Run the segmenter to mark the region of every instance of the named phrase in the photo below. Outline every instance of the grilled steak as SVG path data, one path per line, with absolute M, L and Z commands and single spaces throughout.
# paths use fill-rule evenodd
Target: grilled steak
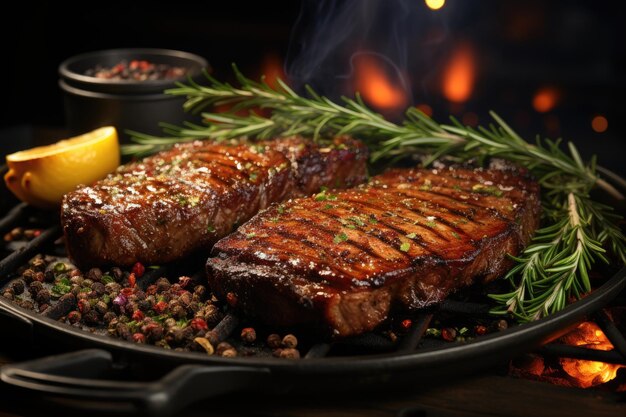
M 518 254 L 531 237 L 538 224 L 540 205 L 538 185 L 523 172 L 510 167 L 483 169 L 440 167 L 436 169 L 394 169 L 371 179 L 368 184 L 349 190 L 334 192 L 325 191 L 311 198 L 301 198 L 274 205 L 216 244 L 206 266 L 212 291 L 246 314 L 273 325 L 309 325 L 342 337 L 370 331 L 386 319 L 392 309 L 414 310 L 439 302 L 456 290 L 481 280 L 488 281 L 502 274 L 512 265 L 506 254 Z
M 65 196 L 62 205 L 61 220 L 70 257 L 80 266 L 93 266 L 111 264 L 128 266 L 138 261 L 147 264 L 160 264 L 181 258 L 201 248 L 208 249 L 219 239 L 232 231 L 235 227 L 272 203 L 296 196 L 308 195 L 319 190 L 321 186 L 348 187 L 365 181 L 367 150 L 359 141 L 343 137 L 334 139 L 326 145 L 318 145 L 299 136 L 257 143 L 240 142 L 226 143 L 197 142 L 179 145 L 139 162 L 122 166 L 114 173 L 92 186 L 78 189 Z

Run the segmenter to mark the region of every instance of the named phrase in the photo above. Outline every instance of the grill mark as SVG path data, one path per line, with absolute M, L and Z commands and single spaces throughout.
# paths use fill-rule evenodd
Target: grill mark
M 350 268 L 348 269 L 341 267 L 342 264 L 336 262 L 332 262 L 325 261 L 329 267 L 331 263 L 334 269 L 348 276 L 356 277 L 360 281 L 362 280 L 358 278 L 360 269 L 354 267 L 358 264 L 352 263 L 342 263 Z M 310 219 L 301 217 L 289 219 L 291 221 L 305 224 L 310 227 L 314 227 L 322 233 L 330 237 L 334 237 L 333 231 L 319 227 L 319 225 Z M 369 253 L 371 257 L 380 259 L 385 262 L 390 262 L 386 259 L 373 254 L 368 250 L 355 242 L 348 240 L 342 243 L 347 243 L 363 252 Z M 304 240 L 309 242 L 313 245 L 315 245 L 314 249 L 320 249 L 325 252 L 326 247 L 320 245 L 312 241 Z M 300 237 L 294 235 L 294 240 L 302 241 Z M 320 259 L 314 258 L 315 263 L 319 263 Z M 362 278 L 366 279 L 370 276 L 368 275 Z M 406 258 L 407 254 L 402 253 Z M 290 246 L 286 249 L 289 250 Z M 410 261 L 413 258 L 409 258 Z
M 293 220 L 308 224 L 315 227 L 316 229 L 321 231 L 325 234 L 333 238 L 334 238 L 336 230 L 331 230 L 328 228 L 322 227 L 318 224 L 307 218 L 301 217 L 297 217 L 291 220 Z M 357 249 L 368 254 L 373 258 L 377 258 L 387 262 L 387 259 L 379 256 L 371 252 L 371 249 L 349 239 L 342 243 L 347 243 Z M 393 246 L 389 243 L 381 239 L 377 239 L 384 243 L 396 252 L 409 260 L 412 259 L 411 256 L 406 253 L 400 251 Z M 327 216 L 332 218 L 343 228 L 345 228 L 343 224 L 337 220 L 337 216 L 331 216 L 330 213 L 323 213 Z
M 392 230 L 402 236 L 406 235 L 405 231 L 394 226 L 388 223 L 381 219 L 382 215 L 376 218 L 377 223 L 383 225 L 388 229 Z M 427 252 L 432 255 L 440 256 L 439 253 L 434 251 L 426 245 L 422 240 L 422 236 L 419 236 L 420 240 L 416 240 L 418 236 L 410 241 L 419 246 Z M 373 235 L 374 238 L 390 247 L 396 251 L 397 251 L 391 240 L 387 239 L 383 236 Z M 375 210 L 379 213 L 385 213 L 380 208 L 361 201 L 347 200 L 356 205 L 360 204 L 366 206 Z M 375 233 L 381 231 L 372 226 L 372 232 Z M 403 252 L 401 253 L 410 257 L 410 259 L 414 259 L 409 255 Z M 325 211 L 321 211 L 320 213 L 330 214 Z M 426 230 L 430 231 L 433 229 L 426 228 Z M 413 226 L 419 226 L 418 224 Z
M 438 217 L 437 220 L 445 225 L 449 228 L 461 232 L 461 233 L 469 238 L 471 238 L 471 236 L 467 234 L 464 230 L 453 224 L 444 218 L 442 217 Z M 421 209 L 417 208 L 411 208 L 406 206 L 400 208 L 403 210 L 407 210 L 412 212 L 420 214 L 423 217 L 427 217 Z M 443 213 L 444 212 L 438 211 L 439 213 Z M 449 242 L 449 239 L 445 239 L 448 240 Z
M 388 239 L 384 239 L 380 236 L 375 236 L 377 240 L 385 244 L 399 254 L 410 260 L 412 257 L 408 253 L 400 251 L 393 245 L 391 241 L 388 241 Z M 334 219 L 343 227 L 346 226 L 340 221 L 335 219 L 342 219 L 342 217 L 338 215 L 325 211 L 323 211 L 323 215 Z M 403 237 L 405 233 L 402 231 L 400 231 L 396 228 L 389 225 L 385 225 L 390 229 L 395 231 Z M 382 259 L 387 260 L 373 253 L 369 250 L 365 250 L 370 256 Z M 359 230 L 360 233 L 367 234 L 359 229 L 353 229 L 355 230 Z
M 380 213 L 384 213 L 391 210 L 383 210 L 378 206 L 374 204 L 363 201 L 356 201 L 344 198 L 346 197 L 342 195 L 341 197 L 352 204 L 360 204 L 365 206 Z M 434 229 L 420 223 L 416 224 L 412 223 L 411 224 L 427 231 L 435 235 L 445 241 L 450 241 L 446 237 Z M 381 222 L 381 218 L 377 218 L 378 221 Z M 425 215 L 421 217 L 426 217 Z M 404 235 L 404 232 L 401 233 Z
M 496 216 L 501 220 L 510 221 L 510 219 L 504 216 L 499 210 L 486 206 L 464 201 L 465 200 L 458 200 L 452 197 L 445 194 L 436 192 L 431 190 L 427 191 L 422 192 L 428 192 L 445 197 L 449 198 L 450 200 L 469 205 L 488 212 Z M 405 194 L 407 193 L 398 190 L 398 193 L 408 197 L 417 198 L 410 194 Z M 484 224 L 480 222 L 475 222 L 476 223 L 482 226 Z M 471 218 L 467 218 L 468 220 L 474 222 Z M 512 199 L 508 198 L 507 199 L 512 203 Z M 461 214 L 462 217 L 466 217 Z

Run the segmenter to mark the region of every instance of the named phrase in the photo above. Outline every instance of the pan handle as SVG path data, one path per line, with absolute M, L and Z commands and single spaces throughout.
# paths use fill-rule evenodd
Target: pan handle
M 257 385 L 263 386 L 270 376 L 270 369 L 239 366 L 180 365 L 157 381 L 141 382 L 118 381 L 101 379 L 102 375 L 115 369 L 111 353 L 100 349 L 87 349 L 4 366 L 0 370 L 0 380 L 31 395 L 34 393 L 42 395 L 49 399 L 71 399 L 57 402 L 82 410 L 106 411 L 107 414 L 124 413 L 136 413 L 140 415 L 167 416 L 174 414 L 193 402 L 232 392 L 238 391 Z

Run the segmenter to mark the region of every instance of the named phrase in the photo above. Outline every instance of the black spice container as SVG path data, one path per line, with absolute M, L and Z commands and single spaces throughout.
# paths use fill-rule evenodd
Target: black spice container
M 64 93 L 66 123 L 70 135 L 78 135 L 103 126 L 111 125 L 117 128 L 121 143 L 128 142 L 129 137 L 124 130 L 133 130 L 138 132 L 158 135 L 162 133 L 158 123 L 165 122 L 179 125 L 184 121 L 199 121 L 183 110 L 184 98 L 164 94 L 164 90 L 175 87 L 175 81 L 186 81 L 189 77 L 197 81 L 202 81 L 202 69 L 208 69 L 208 61 L 197 55 L 177 50 L 159 49 L 131 49 L 115 49 L 91 52 L 71 57 L 60 64 L 59 69 L 60 78 L 59 84 Z M 111 68 L 122 63 L 128 65 L 134 61 L 146 61 L 154 65 L 173 67 L 184 70 L 184 74 L 177 78 L 145 79 L 147 80 L 98 78 L 88 74 L 96 68 Z

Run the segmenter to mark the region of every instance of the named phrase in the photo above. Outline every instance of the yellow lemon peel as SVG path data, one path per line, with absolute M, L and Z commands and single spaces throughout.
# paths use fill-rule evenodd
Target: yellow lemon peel
M 37 207 L 46 208 L 58 207 L 64 194 L 73 190 L 80 184 L 90 184 L 106 176 L 120 165 L 120 157 L 118 137 L 116 129 L 111 126 L 106 126 L 75 137 L 65 139 L 53 144 L 29 149 L 11 154 L 6 156 L 7 165 L 9 169 L 4 178 L 6 185 L 19 199 Z

